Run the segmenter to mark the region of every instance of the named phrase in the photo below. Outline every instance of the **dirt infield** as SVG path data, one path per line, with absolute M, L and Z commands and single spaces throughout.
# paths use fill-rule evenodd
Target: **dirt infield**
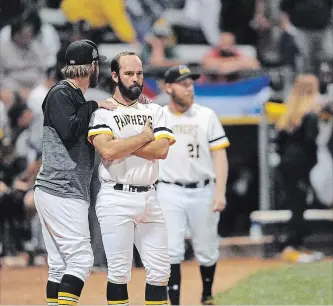
M 0 270 L 0 304 L 23 305 L 40 305 L 45 304 L 45 284 L 47 277 L 47 268 L 27 268 L 14 270 L 4 269 Z M 214 293 L 220 292 L 234 286 L 238 281 L 252 273 L 262 269 L 284 265 L 285 264 L 278 260 L 246 259 L 230 259 L 226 260 L 221 260 L 218 265 L 214 287 Z M 201 291 L 201 281 L 197 262 L 185 262 L 182 267 L 182 294 L 181 301 L 183 305 L 195 304 L 199 304 Z M 102 272 L 94 272 L 89 278 L 84 288 L 80 302 L 81 305 L 106 305 L 105 291 L 106 285 L 106 273 Z M 134 268 L 132 274 L 132 279 L 129 285 L 129 293 L 131 304 L 144 304 L 145 270 Z

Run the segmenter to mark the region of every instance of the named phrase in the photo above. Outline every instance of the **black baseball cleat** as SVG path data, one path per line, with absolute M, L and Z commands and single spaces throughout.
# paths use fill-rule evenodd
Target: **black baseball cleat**
M 214 297 L 212 296 L 202 296 L 201 300 L 201 304 L 204 305 L 215 305 Z

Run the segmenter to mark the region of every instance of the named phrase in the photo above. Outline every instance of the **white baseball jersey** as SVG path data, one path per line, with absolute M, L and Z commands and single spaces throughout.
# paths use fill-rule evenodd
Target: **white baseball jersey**
M 230 146 L 229 141 L 219 120 L 215 113 L 211 109 L 195 104 L 193 104 L 184 114 L 175 114 L 170 111 L 168 106 L 164 106 L 163 110 L 167 117 L 167 121 L 170 128 L 173 132 L 178 142 L 169 149 L 168 157 L 164 160 L 160 160 L 160 174 L 159 179 L 170 182 L 175 182 L 188 183 L 201 181 L 207 179 L 215 179 L 215 171 L 211 151 Z
M 128 106 L 113 101 L 117 104 L 118 108 L 112 111 L 101 109 L 96 110 L 93 114 L 90 121 L 88 135 L 88 141 L 91 136 L 99 134 L 107 134 L 120 139 L 137 135 L 142 132 L 145 123 L 147 119 L 151 120 L 156 141 L 161 138 L 168 138 L 171 146 L 175 141 L 172 131 L 166 126 L 166 117 L 161 106 L 152 103 L 148 104 L 143 104 L 136 102 Z M 112 182 L 133 185 L 150 185 L 156 182 L 158 178 L 159 167 L 158 160 L 147 160 L 143 158 L 132 155 L 122 159 L 110 161 L 106 160 L 102 160 L 99 169 L 99 178 L 101 182 Z

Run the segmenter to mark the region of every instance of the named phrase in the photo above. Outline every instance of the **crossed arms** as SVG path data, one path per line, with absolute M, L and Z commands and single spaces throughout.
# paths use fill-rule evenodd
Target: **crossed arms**
M 125 158 L 130 155 L 134 155 L 148 160 L 159 159 L 165 159 L 167 156 L 169 148 L 169 139 L 165 138 L 160 138 L 156 140 L 155 139 L 153 132 L 149 125 L 149 122 L 147 121 L 143 130 L 140 134 L 126 138 L 122 139 L 115 139 L 112 135 L 106 134 L 101 134 L 95 135 L 90 137 L 90 141 L 94 146 L 104 160 L 113 160 Z
M 167 156 L 169 148 L 169 140 L 165 138 L 160 139 L 151 141 L 152 140 L 147 141 L 141 134 L 127 138 L 123 139 L 115 139 L 111 136 L 106 134 L 100 134 L 95 136 L 91 136 L 91 142 L 104 160 L 113 160 L 125 158 L 129 156 L 129 155 L 133 155 L 144 158 L 148 160 L 159 159 L 165 159 Z

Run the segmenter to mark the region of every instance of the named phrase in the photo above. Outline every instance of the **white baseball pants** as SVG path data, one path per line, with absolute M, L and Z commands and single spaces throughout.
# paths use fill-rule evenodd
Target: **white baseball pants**
M 74 275 L 85 282 L 90 273 L 90 269 L 93 264 L 93 254 L 90 242 L 90 236 L 88 220 L 88 211 L 89 205 L 86 201 L 70 198 L 64 198 L 52 195 L 36 188 L 34 195 L 35 205 L 39 215 L 42 227 L 43 237 L 48 255 L 49 275 L 49 280 L 59 284 L 64 274 Z
M 157 190 L 158 197 L 163 210 L 166 222 L 168 233 L 169 252 L 171 264 L 179 264 L 184 260 L 185 246 L 184 242 L 186 233 L 187 225 L 189 229 L 195 255 L 200 265 L 207 266 L 211 266 L 216 263 L 219 257 L 218 238 L 218 234 L 217 227 L 220 216 L 218 212 L 213 213 L 213 202 L 214 198 L 215 184 L 210 184 L 202 188 L 189 189 L 172 184 L 159 183 Z
M 142 262 L 146 270 L 146 282 L 151 285 L 159 286 L 167 284 L 170 274 L 170 261 L 168 251 L 167 232 L 161 207 L 157 199 L 156 191 L 153 189 L 146 192 L 134 192 L 114 190 L 111 184 L 103 183 L 97 197 L 96 212 L 100 225 L 104 247 L 108 264 L 108 280 L 113 283 L 117 283 L 121 284 L 129 282 L 131 278 L 131 271 L 133 255 L 133 244 L 135 244 L 140 254 Z

